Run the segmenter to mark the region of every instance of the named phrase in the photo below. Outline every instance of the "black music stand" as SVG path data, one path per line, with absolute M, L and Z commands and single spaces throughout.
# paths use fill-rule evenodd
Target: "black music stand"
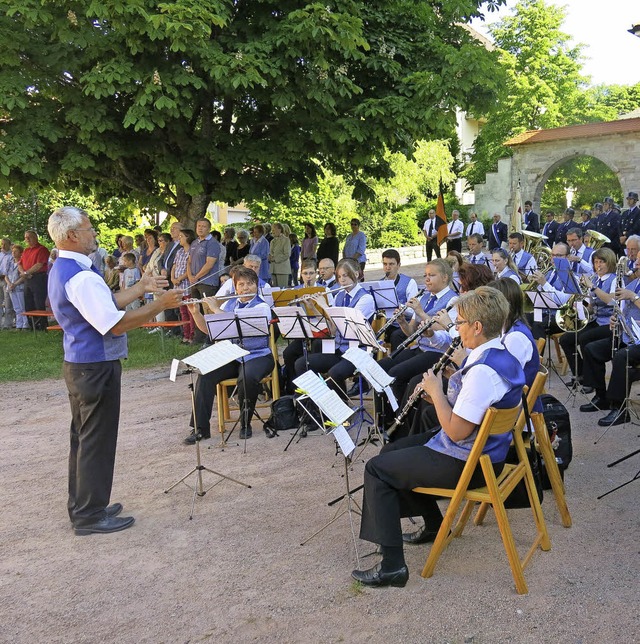
M 214 347 L 210 346 L 182 360 L 187 366 L 187 371 L 190 375 L 190 383 L 188 387 L 190 391 L 194 429 L 196 436 L 195 446 L 196 450 L 196 465 L 186 474 L 164 491 L 165 495 L 181 483 L 192 489 L 193 493 L 189 520 L 193 518 L 196 497 L 202 497 L 209 491 L 224 480 L 228 480 L 244 487 L 251 488 L 250 485 L 202 465 L 200 447 L 202 436 L 198 431 L 195 397 L 194 373 L 198 371 L 203 375 L 223 366 L 247 353 L 229 342 L 222 342 Z M 203 472 L 208 472 L 220 478 L 209 487 L 205 489 L 203 481 Z M 170 378 L 175 383 L 175 378 L 180 361 L 173 359 Z M 192 488 L 186 481 L 189 477 L 195 474 L 197 480 Z
M 237 340 L 240 346 L 244 349 L 244 343 L 245 339 L 256 337 L 264 337 L 269 335 L 269 318 L 263 314 L 257 313 L 252 307 L 227 313 L 204 315 L 211 341 L 215 343 L 220 340 Z M 251 420 L 248 416 L 247 396 L 246 395 L 240 409 L 240 413 L 226 439 L 223 433 L 219 447 L 226 448 L 228 438 L 230 438 L 238 423 L 241 422 L 241 426 L 248 428 Z M 244 381 L 245 378 L 245 360 L 243 355 L 240 359 L 240 370 Z M 247 452 L 247 438 L 245 433 L 243 451 Z M 254 410 L 256 417 L 261 420 L 255 409 Z

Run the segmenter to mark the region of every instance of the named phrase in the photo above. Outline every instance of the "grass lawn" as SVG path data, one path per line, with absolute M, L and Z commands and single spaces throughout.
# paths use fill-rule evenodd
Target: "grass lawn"
M 61 331 L 37 332 L 7 331 L 0 331 L 0 382 L 39 380 L 50 378 L 61 378 L 63 357 L 62 342 L 62 335 Z M 164 354 L 159 333 L 149 334 L 145 328 L 128 332 L 129 358 L 123 361 L 124 370 L 166 365 L 168 372 L 172 358 L 183 358 L 193 353 L 198 349 L 197 345 L 191 346 L 180 344 L 180 337 L 164 337 Z

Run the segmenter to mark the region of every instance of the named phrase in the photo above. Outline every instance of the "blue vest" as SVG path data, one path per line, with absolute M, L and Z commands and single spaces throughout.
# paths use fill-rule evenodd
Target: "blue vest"
M 587 274 L 590 272 L 581 267 L 579 263 L 571 263 L 570 265 L 572 270 L 578 275 L 583 274 Z M 592 248 L 585 246 L 585 249 L 581 258 L 585 261 L 590 262 L 591 255 L 595 252 Z
M 428 290 L 423 296 L 420 301 L 423 308 L 429 315 L 432 315 L 443 309 L 445 309 L 452 299 L 458 296 L 451 288 L 449 291 L 435 301 L 431 309 L 428 312 L 425 308 L 432 294 Z M 435 351 L 441 353 L 444 351 L 430 346 L 430 339 L 422 335 L 418 338 L 418 348 L 422 351 Z
M 126 334 L 116 335 L 109 332 L 103 336 L 84 318 L 78 310 L 67 298 L 65 291 L 65 286 L 69 280 L 81 271 L 91 269 L 85 268 L 73 259 L 59 257 L 54 263 L 49 274 L 48 289 L 49 298 L 53 312 L 64 333 L 63 337 L 64 357 L 65 361 L 73 363 L 82 363 L 103 362 L 126 358 L 128 354 Z
M 509 268 L 507 268 L 504 274 L 499 277 L 499 279 L 511 279 L 512 277 L 516 277 L 519 279 L 516 281 L 520 282 L 520 278 L 514 271 Z
M 515 332 L 519 332 L 526 336 L 532 346 L 533 352 L 531 358 L 524 366 L 525 383 L 530 389 L 539 371 L 540 365 L 540 359 L 536 342 L 529 327 L 519 319 L 507 333 Z M 543 406 L 538 396 L 535 403 L 534 408 L 529 412 L 543 412 Z
M 401 305 L 407 303 L 407 288 L 412 278 L 409 277 L 403 274 L 399 274 L 394 282 L 396 293 L 397 293 L 398 301 Z M 383 309 L 387 318 L 392 316 L 395 310 L 394 306 Z M 392 281 L 390 280 L 381 280 L 380 283 L 384 286 L 386 281 L 387 283 Z M 399 327 L 397 321 L 392 327 Z
M 343 353 L 349 348 L 349 341 L 343 338 L 340 332 L 336 329 L 335 344 L 336 349 Z M 358 301 L 363 297 L 367 296 L 373 298 L 367 290 L 360 288 L 354 297 L 352 297 L 348 308 L 354 308 Z M 338 293 L 335 297 L 335 307 L 343 307 L 345 298 L 347 294 L 344 290 Z
M 597 324 L 601 326 L 609 324 L 610 318 L 613 313 L 613 304 L 607 304 L 597 296 L 593 298 L 593 306 L 595 313 L 595 317 Z M 599 278 L 596 283 L 597 287 L 608 293 L 615 278 L 615 274 L 610 274 L 603 280 Z
M 631 322 L 632 318 L 636 323 L 640 323 L 640 309 L 631 301 L 627 301 L 625 304 L 623 315 L 628 327 L 631 328 Z M 640 290 L 640 279 L 635 279 L 625 288 L 632 290 L 637 294 Z M 621 335 L 622 341 L 627 345 L 636 341 L 629 337 L 626 332 L 623 331 Z
M 235 344 L 239 345 L 251 353 L 244 357 L 245 362 L 258 357 L 266 356 L 271 354 L 271 350 L 269 346 L 269 335 L 265 336 L 253 337 L 244 337 L 241 344 L 239 339 L 230 340 Z M 257 294 L 253 299 L 244 306 L 240 306 L 242 304 L 239 300 L 235 300 L 233 306 L 233 311 L 253 308 L 260 304 L 266 304 Z M 240 362 L 241 358 L 236 361 Z
M 464 366 L 449 379 L 447 397 L 452 408 L 461 389 L 463 376 L 476 365 L 483 364 L 491 368 L 509 385 L 509 389 L 500 401 L 494 402 L 491 406 L 500 409 L 516 407 L 522 400 L 522 390 L 525 383 L 524 373 L 517 359 L 505 349 L 490 348 L 483 353 L 478 360 L 469 366 Z M 426 446 L 434 450 L 451 456 L 460 460 L 466 461 L 472 448 L 477 435 L 478 427 L 468 437 L 460 441 L 453 441 L 442 429 L 427 442 Z M 503 434 L 489 436 L 483 450 L 483 454 L 488 454 L 493 463 L 499 463 L 505 460 L 511 441 L 511 431 Z
M 530 259 L 532 259 L 532 255 L 525 251 L 522 251 L 522 256 L 518 264 L 518 267 L 523 273 L 526 266 Z

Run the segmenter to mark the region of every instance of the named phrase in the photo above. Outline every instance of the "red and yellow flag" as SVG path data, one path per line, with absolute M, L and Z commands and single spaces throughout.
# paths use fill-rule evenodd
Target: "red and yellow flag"
M 436 208 L 436 219 L 437 241 L 438 245 L 440 245 L 446 240 L 448 233 L 447 222 L 447 218 L 445 210 L 442 188 L 440 186 Z

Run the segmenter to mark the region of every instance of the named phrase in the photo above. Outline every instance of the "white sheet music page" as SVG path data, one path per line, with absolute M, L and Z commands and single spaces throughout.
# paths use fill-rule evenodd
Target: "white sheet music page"
M 375 360 L 370 354 L 363 350 L 358 348 L 349 348 L 343 355 L 344 358 L 351 362 L 362 375 L 372 386 L 377 393 L 384 392 L 387 396 L 394 412 L 398 409 L 398 402 L 390 386 L 396 378 L 389 375 Z
M 341 425 L 355 413 L 339 396 L 336 392 L 330 389 L 322 377 L 312 371 L 307 371 L 293 381 L 297 388 L 305 392 L 308 396 L 319 408 L 326 417 L 333 423 L 337 425 Z
M 333 429 L 330 433 L 334 437 L 338 444 L 345 457 L 347 457 L 353 452 L 355 448 L 355 444 L 353 440 L 346 430 L 344 426 L 340 425 Z
M 199 370 L 202 375 L 210 372 L 244 356 L 249 355 L 249 351 L 247 351 L 227 340 L 224 340 L 210 346 L 182 360 L 182 362 L 190 366 Z

